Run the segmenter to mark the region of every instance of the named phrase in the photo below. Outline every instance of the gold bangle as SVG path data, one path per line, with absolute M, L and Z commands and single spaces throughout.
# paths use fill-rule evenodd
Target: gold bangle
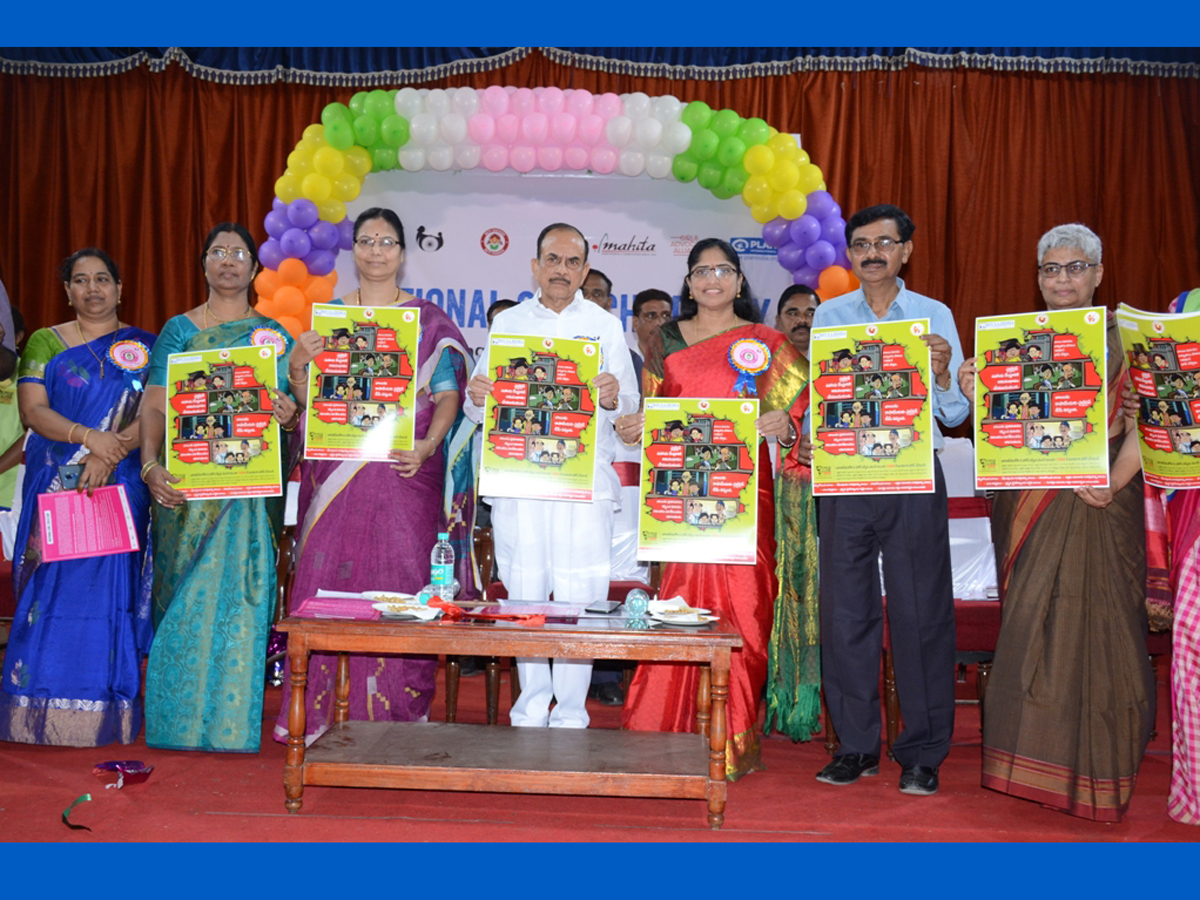
M 73 442 L 72 437 L 75 428 L 80 427 L 78 422 L 72 424 L 68 432 L 67 443 Z
M 299 423 L 298 420 L 290 427 L 280 422 L 280 428 L 286 432 L 291 433 L 295 431 Z
M 91 449 L 87 447 L 86 440 L 88 436 L 94 429 L 90 428 L 87 428 L 81 442 L 81 445 L 90 450 Z
M 161 464 L 156 460 L 152 460 L 146 463 L 142 466 L 140 476 L 142 481 L 145 482 L 149 471 Z
M 289 383 L 293 384 L 302 385 L 307 385 L 308 381 L 307 376 L 303 376 L 299 378 L 293 377 L 289 371 L 288 379 Z

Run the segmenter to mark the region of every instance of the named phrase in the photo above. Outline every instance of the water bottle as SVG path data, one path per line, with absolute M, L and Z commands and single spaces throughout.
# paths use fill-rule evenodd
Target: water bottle
M 649 600 L 649 596 L 646 591 L 639 589 L 633 589 L 628 593 L 624 604 L 627 615 L 633 617 L 640 617 L 645 615 L 648 610 Z
M 451 602 L 454 598 L 454 581 L 455 555 L 454 550 L 448 539 L 448 533 L 444 532 L 438 534 L 438 540 L 431 551 L 431 571 L 430 584 L 434 594 L 444 601 Z

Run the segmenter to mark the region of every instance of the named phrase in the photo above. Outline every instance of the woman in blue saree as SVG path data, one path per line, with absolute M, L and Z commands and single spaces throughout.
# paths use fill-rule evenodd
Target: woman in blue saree
M 243 225 L 222 222 L 209 233 L 201 259 L 210 291 L 206 302 L 166 323 L 151 359 L 142 432 L 143 475 L 155 502 L 154 640 L 146 673 L 146 745 L 159 748 L 255 752 L 260 748 L 266 641 L 276 598 L 276 563 L 284 497 L 189 500 L 171 486 L 177 480 L 162 465 L 167 403 L 167 354 L 263 344 L 276 345 L 278 384 L 287 384 L 286 360 L 292 341 L 280 325 L 253 312 L 248 291 L 258 265 L 253 240 Z M 295 428 L 299 410 L 287 396 L 277 391 L 273 397 L 274 414 L 286 432 Z
M 141 728 L 140 665 L 151 639 L 149 571 L 143 567 L 148 542 L 149 496 L 138 476 L 140 463 L 138 414 L 154 335 L 119 322 L 121 286 L 118 268 L 103 250 L 88 247 L 67 258 L 60 271 L 75 319 L 35 332 L 29 339 L 17 376 L 21 416 L 33 431 L 25 446 L 26 469 L 13 572 L 17 609 L 4 662 L 0 707 L 0 740 L 79 747 L 133 742 Z M 79 490 L 91 491 L 110 482 L 123 485 L 142 550 L 123 553 L 50 562 L 43 560 L 43 536 L 38 510 L 38 494 L 62 491 L 77 471 Z

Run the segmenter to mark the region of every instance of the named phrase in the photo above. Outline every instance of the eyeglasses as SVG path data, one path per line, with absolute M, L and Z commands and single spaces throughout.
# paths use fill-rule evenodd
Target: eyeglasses
M 1060 273 L 1065 270 L 1068 276 L 1073 279 L 1081 277 L 1088 269 L 1099 265 L 1076 260 L 1065 264 L 1050 263 L 1039 266 L 1039 271 L 1042 277 L 1049 279 L 1057 278 Z
M 718 265 L 714 266 L 698 266 L 691 270 L 688 277 L 694 280 L 706 280 L 714 277 L 722 281 L 732 279 L 738 272 L 737 268 L 731 265 Z
M 551 269 L 556 268 L 560 265 L 564 265 L 569 271 L 577 271 L 581 270 L 584 264 L 584 258 L 575 256 L 564 258 L 552 253 L 548 253 L 541 259 L 540 264 L 544 267 Z
M 250 251 L 240 248 L 211 247 L 207 254 L 209 258 L 219 262 L 225 260 L 228 256 L 237 262 L 247 262 L 250 258 Z
M 873 248 L 883 254 L 888 254 L 902 242 L 892 238 L 884 237 L 874 241 L 858 240 L 850 244 L 848 248 L 851 253 L 858 256 L 864 255 Z
M 364 236 L 356 239 L 354 242 L 357 247 L 364 251 L 368 251 L 374 248 L 378 245 L 382 251 L 386 252 L 397 246 L 399 242 L 397 239 L 390 237 L 377 238 Z

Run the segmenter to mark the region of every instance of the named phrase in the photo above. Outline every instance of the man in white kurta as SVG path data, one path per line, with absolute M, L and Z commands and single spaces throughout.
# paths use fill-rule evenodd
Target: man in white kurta
M 600 341 L 602 370 L 590 386 L 597 398 L 598 417 L 593 498 L 590 502 L 490 497 L 497 568 L 511 598 L 544 603 L 553 593 L 555 601 L 581 607 L 607 598 L 610 575 L 610 555 L 613 514 L 618 503 L 619 484 L 613 468 L 616 416 L 637 411 L 639 394 L 620 322 L 583 297 L 579 289 L 588 273 L 586 239 L 575 227 L 559 223 L 543 229 L 531 267 L 539 289 L 533 298 L 498 314 L 491 329 L 492 334 L 535 335 Z M 514 726 L 587 727 L 589 719 L 585 706 L 592 665 L 591 660 L 518 658 L 521 693 L 509 715 Z M 492 387 L 485 353 L 478 360 L 464 401 L 464 413 L 475 422 L 482 422 L 484 402 Z

